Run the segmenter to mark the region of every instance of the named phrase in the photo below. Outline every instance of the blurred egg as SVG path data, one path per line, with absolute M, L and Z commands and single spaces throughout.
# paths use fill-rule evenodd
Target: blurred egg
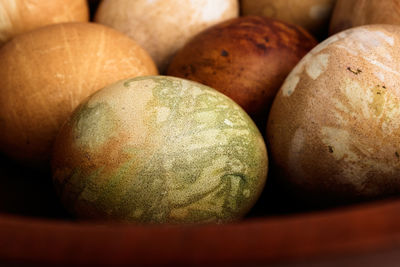
M 89 15 L 88 6 L 86 0 L 68 0 L 70 1 L 60 0 L 0 0 L 0 46 L 5 42 L 14 36 L 21 33 L 47 25 L 52 24 L 66 22 L 83 22 L 88 21 Z
M 155 65 L 148 54 L 131 39 L 112 29 L 101 25 L 86 23 L 69 23 L 48 26 L 17 36 L 0 48 L 0 150 L 10 157 L 31 165 L 43 165 L 48 160 L 53 140 L 61 125 L 81 101 L 97 90 L 115 81 L 132 76 L 148 75 L 157 74 Z
M 224 20 L 238 16 L 239 6 L 237 0 L 193 0 L 189 1 L 185 0 L 137 0 L 133 1 L 119 0 L 103 0 L 99 7 L 95 17 L 95 21 L 112 27 L 128 35 L 136 41 L 149 52 L 159 68 L 160 72 L 163 72 L 170 59 L 176 51 L 180 48 L 194 35 L 208 27 Z
M 221 23 L 204 31 L 196 36 L 179 51 L 173 59 L 166 74 L 192 80 L 202 83 L 218 90 L 231 98 L 241 105 L 256 122 L 265 126 L 268 111 L 273 98 L 288 74 L 302 57 L 316 45 L 316 41 L 305 31 L 299 27 L 291 25 L 273 19 L 251 16 L 234 19 Z
M 371 24 L 393 24 L 400 25 L 400 2 L 397 0 L 370 0 L 366 1 L 362 0 L 337 0 L 337 3 L 334 9 L 330 26 L 330 35 L 353 27 Z
M 386 196 L 400 192 L 400 41 L 400 27 L 389 25 L 370 25 L 351 29 L 334 35 L 316 47 L 300 61 L 288 77 L 276 97 L 271 109 L 267 130 L 267 135 L 273 163 L 280 173 L 280 179 L 296 194 L 315 203 L 336 203 Z
M 336 0 L 241 0 L 241 13 L 244 15 L 259 15 L 278 19 L 283 21 L 289 23 L 301 26 L 316 36 L 322 38 L 327 35 L 330 17 Z

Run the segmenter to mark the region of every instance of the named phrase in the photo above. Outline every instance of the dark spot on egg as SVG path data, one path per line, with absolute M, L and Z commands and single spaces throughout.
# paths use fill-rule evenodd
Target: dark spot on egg
M 361 71 L 363 70 L 358 69 L 358 68 L 355 70 L 354 71 L 351 67 L 347 67 L 347 70 L 351 72 L 356 75 L 357 75 L 363 72 Z
M 226 57 L 230 56 L 229 55 L 229 53 L 225 50 L 223 49 L 221 52 L 221 56 Z

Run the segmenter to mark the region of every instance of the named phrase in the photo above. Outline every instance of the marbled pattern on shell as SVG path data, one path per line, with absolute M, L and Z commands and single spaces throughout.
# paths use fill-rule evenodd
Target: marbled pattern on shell
M 241 217 L 251 208 L 261 192 L 266 178 L 268 163 L 265 144 L 261 135 L 256 126 L 242 109 L 230 99 L 210 88 L 200 84 L 173 77 L 153 76 L 124 80 L 100 90 L 78 108 L 70 120 L 65 124 L 56 141 L 53 162 L 53 176 L 57 190 L 68 209 L 79 217 L 106 220 L 114 220 L 144 223 L 188 223 L 232 221 Z
M 346 200 L 375 197 L 398 193 L 400 182 L 400 51 L 400 27 L 387 25 L 372 25 L 347 30 L 331 37 L 313 49 L 307 56 L 303 58 L 287 78 L 272 106 L 267 129 L 267 133 L 273 162 L 281 171 L 283 181 L 302 195 L 323 201 L 328 199 L 337 202 Z

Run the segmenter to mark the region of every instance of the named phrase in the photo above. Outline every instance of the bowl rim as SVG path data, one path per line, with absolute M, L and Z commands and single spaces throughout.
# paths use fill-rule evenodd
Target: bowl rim
M 393 250 L 400 250 L 400 199 L 389 199 L 326 211 L 290 215 L 248 219 L 241 222 L 217 225 L 213 224 L 184 226 L 180 225 L 159 225 L 145 226 L 111 223 L 77 222 L 23 217 L 4 214 L 0 216 L 0 262 L 42 263 L 53 264 L 203 264 L 238 264 L 242 263 L 271 264 L 297 262 L 320 259 L 343 257 L 358 254 L 364 255 L 378 251 Z

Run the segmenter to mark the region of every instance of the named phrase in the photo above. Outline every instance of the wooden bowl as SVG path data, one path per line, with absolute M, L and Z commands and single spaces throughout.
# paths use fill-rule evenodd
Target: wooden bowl
M 218 225 L 178 226 L 142 226 L 123 224 L 83 222 L 74 220 L 63 212 L 51 188 L 51 182 L 43 178 L 41 186 L 36 185 L 30 180 L 38 181 L 38 175 L 43 175 L 19 168 L 13 163 L 2 158 L 1 171 L 2 175 L 1 180 L 0 215 L 0 263 L 5 264 L 119 264 L 131 264 L 210 265 L 239 265 L 310 266 L 369 266 L 380 266 L 400 261 L 400 199 L 391 199 L 320 211 L 279 215 L 276 211 L 264 216 L 253 216 L 237 223 Z M 275 198 L 271 205 L 278 206 L 280 201 Z M 11 201 L 13 209 L 7 209 L 7 201 Z
M 107 224 L 83 223 L 18 217 L 6 215 L 0 216 L 0 263 L 66 264 L 147 264 L 196 265 L 269 264 L 289 266 L 293 264 L 297 266 L 334 266 L 381 266 L 387 264 L 393 264 L 400 259 L 400 200 L 382 202 L 326 212 L 289 216 L 252 219 L 235 224 L 194 226 L 140 226 Z M 354 265 L 364 261 L 365 265 Z
M 181 265 L 212 265 L 327 266 L 393 266 L 400 261 L 400 199 L 396 198 L 319 211 L 289 213 L 287 209 L 281 207 L 280 199 L 272 197 L 269 205 L 272 211 L 268 214 L 255 214 L 238 223 L 219 225 L 175 226 L 140 226 L 124 224 L 99 223 L 76 221 L 64 212 L 53 191 L 51 181 L 46 174 L 37 173 L 27 170 L 0 156 L 0 265 L 59 264 L 63 265 L 78 264 L 92 264 Z M 284 203 L 285 206 L 297 203 Z

